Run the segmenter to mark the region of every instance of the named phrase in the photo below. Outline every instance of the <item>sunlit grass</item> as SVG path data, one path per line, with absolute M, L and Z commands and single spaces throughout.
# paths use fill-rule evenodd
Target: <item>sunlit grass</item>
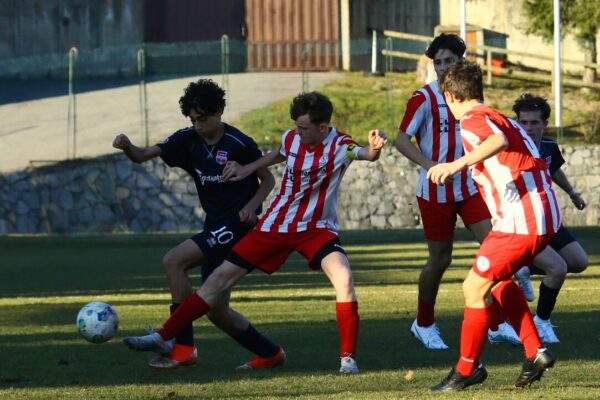
M 0 271 L 0 399 L 108 399 L 233 398 L 374 399 L 434 398 L 428 388 L 443 377 L 456 360 L 463 303 L 461 285 L 478 247 L 464 230 L 458 233 L 452 264 L 444 276 L 436 308 L 438 324 L 451 350 L 443 353 L 424 350 L 408 333 L 416 308 L 418 275 L 428 253 L 419 231 L 343 233 L 344 246 L 351 260 L 362 321 L 359 349 L 360 376 L 338 375 L 338 343 L 333 290 L 323 273 L 308 270 L 305 260 L 294 254 L 279 273 L 269 276 L 257 271 L 249 275 L 232 292 L 232 307 L 247 316 L 258 329 L 284 345 L 290 361 L 285 369 L 243 374 L 233 369 L 251 355 L 203 318 L 195 323 L 201 365 L 164 374 L 151 371 L 145 364 L 152 355 L 128 351 L 120 342 L 123 336 L 142 333 L 147 325 L 159 326 L 167 316 L 170 300 L 160 262 L 163 253 L 186 236 L 176 235 L 141 235 L 139 242 L 132 236 L 67 237 L 20 237 L 0 238 L 3 261 Z M 590 228 L 574 232 L 591 254 L 592 266 L 583 274 L 570 276 L 563 287 L 553 318 L 562 342 L 551 347 L 560 357 L 556 367 L 529 390 L 518 390 L 513 386 L 522 358 L 522 350 L 508 346 L 486 346 L 483 356 L 491 375 L 481 387 L 444 398 L 527 399 L 531 398 L 600 399 L 600 328 L 600 251 L 595 246 L 600 229 Z M 117 310 L 122 321 L 116 339 L 101 345 L 88 344 L 76 334 L 75 317 L 80 307 L 91 300 L 109 301 Z M 196 271 L 191 276 L 196 285 L 200 279 Z

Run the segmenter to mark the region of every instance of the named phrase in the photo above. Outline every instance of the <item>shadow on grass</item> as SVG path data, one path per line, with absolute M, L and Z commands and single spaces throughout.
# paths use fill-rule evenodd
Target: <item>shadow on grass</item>
M 0 371 L 0 387 L 54 387 L 74 385 L 94 386 L 109 385 L 150 384 L 194 382 L 199 384 L 220 380 L 225 382 L 243 379 L 261 380 L 277 375 L 300 376 L 334 373 L 339 368 L 337 327 L 335 321 L 260 324 L 256 327 L 283 345 L 288 356 L 288 366 L 282 370 L 258 371 L 249 374 L 235 371 L 235 367 L 248 359 L 250 354 L 206 322 L 197 325 L 196 334 L 200 357 L 199 367 L 181 369 L 171 373 L 155 373 L 145 366 L 152 354 L 131 352 L 119 342 L 123 336 L 140 333 L 124 330 L 111 342 L 99 345 L 89 344 L 78 338 L 75 333 L 63 333 L 3 335 L 0 340 L 3 362 Z M 461 315 L 446 316 L 438 321 L 444 338 L 451 349 L 446 351 L 432 351 L 424 349 L 409 333 L 410 318 L 380 320 L 366 319 L 362 320 L 358 358 L 363 373 L 402 370 L 414 370 L 451 367 L 457 360 Z M 576 313 L 557 313 L 552 317 L 566 328 L 558 330 L 562 342 L 551 346 L 560 361 L 579 360 L 596 361 L 600 359 L 600 350 L 596 344 L 594 326 L 586 321 L 599 321 L 600 311 Z M 513 366 L 517 375 L 523 357 L 521 348 L 504 345 L 485 345 L 483 360 L 489 368 L 504 365 Z M 389 390 L 394 390 L 394 383 L 389 381 Z

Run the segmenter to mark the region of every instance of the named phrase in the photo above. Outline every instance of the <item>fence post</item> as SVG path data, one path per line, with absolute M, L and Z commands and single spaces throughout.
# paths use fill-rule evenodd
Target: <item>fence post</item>
M 68 107 L 67 136 L 66 153 L 67 151 L 67 158 L 76 158 L 76 132 L 77 134 L 76 97 L 74 87 L 74 79 L 76 78 L 75 71 L 78 55 L 78 51 L 76 47 L 72 47 L 69 51 L 68 62 L 68 96 L 69 100 Z
M 486 61 L 488 69 L 487 70 L 487 84 L 491 86 L 492 84 L 492 67 L 493 69 L 492 62 L 492 53 L 488 48 L 486 51 Z
M 228 107 L 226 109 L 231 109 L 231 97 L 229 94 L 229 38 L 227 34 L 223 34 L 221 38 L 221 61 L 222 83 L 222 87 L 225 91 L 227 95 L 227 103 Z
M 137 53 L 138 70 L 139 84 L 139 99 L 140 115 L 141 131 L 144 138 L 145 146 L 148 147 L 149 145 L 148 120 L 147 99 L 146 82 L 145 78 L 146 74 L 146 68 L 145 63 L 146 59 L 145 50 L 142 48 L 140 48 Z
M 304 44 L 304 49 L 303 49 L 301 54 L 302 58 L 302 92 L 306 94 L 309 90 L 309 86 L 308 65 L 308 57 L 310 50 L 310 44 Z

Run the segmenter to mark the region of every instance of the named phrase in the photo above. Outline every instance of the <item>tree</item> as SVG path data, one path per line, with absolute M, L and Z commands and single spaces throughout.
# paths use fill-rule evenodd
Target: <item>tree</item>
M 600 30 L 600 0 L 560 0 L 561 36 L 570 33 L 574 35 L 583 51 L 585 63 L 595 63 L 597 58 L 596 36 Z M 534 34 L 541 37 L 547 41 L 552 41 L 554 27 L 553 0 L 523 0 L 523 9 L 529 21 L 525 30 L 527 34 Z M 595 68 L 584 68 L 583 81 L 589 83 L 595 82 L 596 74 Z

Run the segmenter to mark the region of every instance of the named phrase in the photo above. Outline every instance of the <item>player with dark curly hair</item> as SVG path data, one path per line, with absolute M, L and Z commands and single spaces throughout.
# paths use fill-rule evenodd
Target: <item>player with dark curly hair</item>
M 181 328 L 208 313 L 223 292 L 228 293 L 234 285 L 253 270 L 258 269 L 270 274 L 279 270 L 292 252 L 297 251 L 306 258 L 311 269 L 323 271 L 334 287 L 336 298 L 335 310 L 340 342 L 340 373 L 359 373 L 356 357 L 359 323 L 358 305 L 350 265 L 337 233 L 338 223 L 336 213 L 336 206 L 340 184 L 346 170 L 354 160 L 376 161 L 387 140 L 386 134 L 377 130 L 368 131 L 368 146 L 360 146 L 351 137 L 330 126 L 333 106 L 326 96 L 317 92 L 301 93 L 295 97 L 290 107 L 290 117 L 295 121 L 295 128 L 283 132 L 280 148 L 247 165 L 229 162 L 223 176 L 232 181 L 242 181 L 253 172 L 277 163 L 286 162 L 281 182 L 281 188 L 254 229 L 234 246 L 223 262 L 198 291 L 187 298 L 180 307 L 163 325 L 161 329 L 149 335 L 125 338 L 124 343 L 132 349 L 163 352 L 169 345 L 169 340 L 180 332 Z
M 223 170 L 228 162 L 235 161 L 241 164 L 248 164 L 260 158 L 262 154 L 252 139 L 234 127 L 225 123 L 221 119 L 225 105 L 225 93 L 213 80 L 202 79 L 189 84 L 179 102 L 182 114 L 190 118 L 192 126 L 179 130 L 156 145 L 145 148 L 134 146 L 125 134 L 120 134 L 114 139 L 113 147 L 120 149 L 133 161 L 139 163 L 160 156 L 169 166 L 183 168 L 194 180 L 200 203 L 206 214 L 204 230 L 181 243 L 167 252 L 162 261 L 169 281 L 172 300 L 171 313 L 175 312 L 181 302 L 193 292 L 187 270 L 198 265 L 202 266 L 202 281 L 204 282 L 229 251 L 256 223 L 262 203 L 274 185 L 274 178 L 267 168 L 258 169 L 255 173 L 237 182 L 226 182 L 223 178 Z M 262 368 L 282 365 L 285 361 L 285 355 L 281 347 L 259 333 L 244 316 L 229 308 L 230 291 L 223 291 L 207 316 L 214 324 L 255 355 L 251 361 L 239 367 L 245 369 Z M 157 369 L 173 369 L 183 365 L 196 364 L 197 350 L 194 341 L 192 324 L 187 324 L 174 339 L 175 343 L 170 353 L 154 358 L 149 365 Z

